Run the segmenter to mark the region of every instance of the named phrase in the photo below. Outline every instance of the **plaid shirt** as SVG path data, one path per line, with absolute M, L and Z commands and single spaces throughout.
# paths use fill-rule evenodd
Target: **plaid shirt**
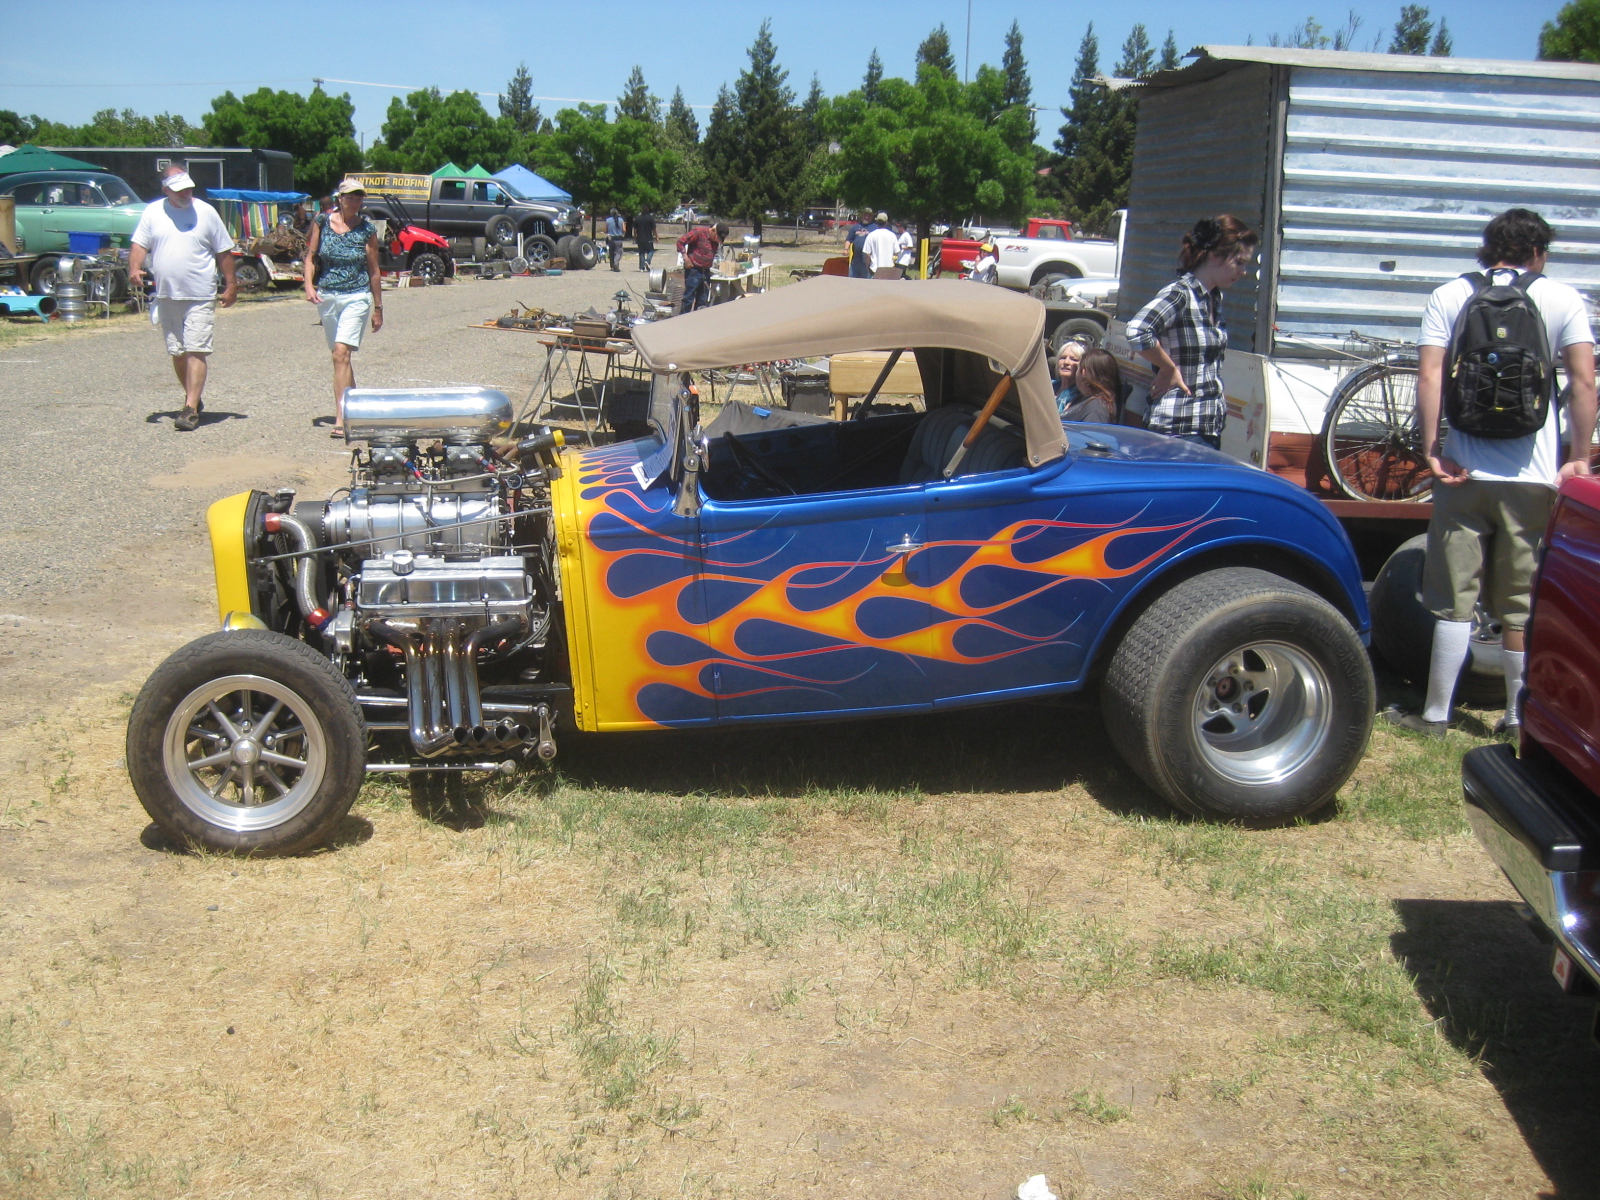
M 1175 389 L 1166 396 L 1153 397 L 1145 418 L 1146 428 L 1168 435 L 1220 435 L 1225 422 L 1226 408 L 1220 372 L 1227 343 L 1226 323 L 1222 313 L 1220 289 L 1207 293 L 1192 273 L 1186 273 L 1164 288 L 1133 317 L 1126 327 L 1126 338 L 1135 350 L 1148 349 L 1159 342 L 1176 365 L 1191 394 L 1187 396 Z

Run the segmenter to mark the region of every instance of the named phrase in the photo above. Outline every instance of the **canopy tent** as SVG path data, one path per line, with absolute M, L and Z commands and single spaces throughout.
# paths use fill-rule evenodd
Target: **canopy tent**
M 1013 377 L 1016 401 L 1023 420 L 1030 465 L 1037 466 L 1065 454 L 1065 436 L 1054 398 L 1043 341 L 1045 310 L 1040 302 L 1020 293 L 966 281 L 884 281 L 822 276 L 804 282 L 634 328 L 634 345 L 651 372 L 693 371 L 835 353 L 910 348 L 925 350 L 953 350 L 979 357 Z M 959 371 L 970 380 L 973 371 Z
M 310 199 L 309 194 L 297 192 L 280 192 L 239 189 L 212 188 L 207 190 L 207 200 L 231 200 L 255 203 L 294 203 Z
M 464 174 L 463 170 L 457 166 L 452 162 L 447 162 L 431 173 L 433 178 L 450 177 L 459 177 Z
M 0 157 L 0 176 L 32 171 L 51 171 L 74 170 L 103 171 L 103 167 L 24 143 L 11 152 Z
M 552 199 L 570 202 L 572 198 L 570 194 L 527 168 L 519 164 L 512 164 L 493 174 L 493 178 L 504 180 L 529 199 Z
M 464 176 L 472 178 L 494 178 L 481 164 L 475 164 L 463 173 Z

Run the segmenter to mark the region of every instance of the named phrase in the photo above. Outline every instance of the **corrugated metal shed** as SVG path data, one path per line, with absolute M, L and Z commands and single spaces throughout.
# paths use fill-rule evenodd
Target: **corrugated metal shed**
M 1263 191 L 1249 212 L 1260 215 L 1264 234 L 1261 276 L 1274 284 L 1255 308 L 1260 347 L 1278 353 L 1305 351 L 1305 341 L 1336 345 L 1349 330 L 1406 340 L 1413 339 L 1427 295 L 1442 282 L 1473 268 L 1479 234 L 1488 217 L 1518 204 L 1541 212 L 1558 229 L 1548 274 L 1578 287 L 1600 289 L 1600 68 L 1584 64 L 1504 62 L 1244 47 L 1205 47 L 1195 65 L 1144 80 L 1129 230 L 1177 228 L 1219 210 L 1205 187 L 1190 199 L 1169 189 L 1141 189 L 1140 163 L 1163 158 L 1144 143 L 1182 138 L 1185 128 L 1209 127 L 1210 116 L 1196 112 L 1215 88 L 1230 79 L 1268 77 L 1275 117 L 1261 143 L 1212 156 L 1205 169 L 1218 176 L 1255 177 L 1259 152 L 1267 156 Z M 1143 271 L 1134 269 L 1139 288 L 1130 293 L 1127 274 L 1121 294 L 1134 306 L 1148 296 Z M 1230 343 L 1246 349 L 1233 317 L 1243 307 L 1229 294 Z M 1139 211 L 1140 195 L 1157 204 L 1157 211 Z

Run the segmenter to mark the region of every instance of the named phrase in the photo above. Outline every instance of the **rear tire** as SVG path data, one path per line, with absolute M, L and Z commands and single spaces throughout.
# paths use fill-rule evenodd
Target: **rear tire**
M 1422 592 L 1427 536 L 1420 533 L 1399 546 L 1380 569 L 1369 596 L 1373 647 L 1404 679 L 1420 687 L 1427 687 L 1436 617 L 1423 603 Z M 1505 698 L 1503 673 L 1477 667 L 1475 652 L 1466 663 L 1456 685 L 1456 701 L 1487 707 L 1502 707 Z M 1474 628 L 1474 646 L 1492 641 L 1485 630 Z
M 1230 567 L 1197 575 L 1160 596 L 1128 630 L 1111 661 L 1102 689 L 1102 712 L 1114 746 L 1141 778 L 1175 807 L 1200 817 L 1265 828 L 1290 823 L 1325 807 L 1356 767 L 1367 747 L 1376 702 L 1371 666 L 1359 637 L 1336 608 L 1306 589 L 1262 570 Z
M 431 284 L 441 283 L 448 276 L 449 266 L 443 256 L 433 251 L 425 251 L 414 254 L 409 264 L 410 273 L 415 277 L 421 277 Z
M 129 719 L 126 748 L 129 776 L 145 810 L 173 841 L 226 853 L 270 855 L 300 853 L 324 843 L 350 809 L 364 778 L 366 729 L 352 686 L 325 657 L 301 641 L 262 629 L 209 634 L 176 651 L 153 673 L 140 692 Z
M 237 289 L 248 292 L 256 292 L 269 288 L 272 282 L 270 273 L 256 260 L 241 258 L 235 264 L 235 280 Z
M 30 288 L 33 295 L 55 296 L 58 271 L 59 255 L 50 255 L 37 261 L 32 269 L 30 277 Z

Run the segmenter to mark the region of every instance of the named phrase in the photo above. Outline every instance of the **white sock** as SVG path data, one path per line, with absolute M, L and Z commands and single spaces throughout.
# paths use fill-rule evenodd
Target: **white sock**
M 1502 661 L 1506 692 L 1506 701 L 1505 718 L 1509 724 L 1520 722 L 1520 708 L 1519 701 L 1523 680 L 1525 661 L 1525 652 L 1518 652 L 1502 649 Z
M 1448 720 L 1451 702 L 1458 677 L 1470 651 L 1471 622 L 1439 621 L 1435 624 L 1426 702 L 1421 715 L 1423 720 L 1435 722 Z

